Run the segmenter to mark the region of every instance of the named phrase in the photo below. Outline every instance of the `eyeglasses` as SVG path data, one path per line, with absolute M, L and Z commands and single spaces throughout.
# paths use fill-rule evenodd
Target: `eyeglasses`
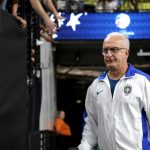
M 125 49 L 123 50 L 128 50 L 125 48 L 120 48 L 116 47 L 112 47 L 110 48 L 106 48 L 102 49 L 102 54 L 105 55 L 108 53 L 109 50 L 112 54 L 115 54 L 119 51 Z

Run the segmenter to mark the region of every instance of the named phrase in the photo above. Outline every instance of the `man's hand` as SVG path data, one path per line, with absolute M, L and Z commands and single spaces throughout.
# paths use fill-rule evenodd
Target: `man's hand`
M 57 26 L 54 22 L 49 19 L 51 18 L 46 19 L 48 20 L 44 20 L 44 23 L 48 31 L 48 34 L 52 35 L 53 34 L 57 32 Z
M 53 42 L 52 35 L 48 34 L 48 30 L 45 26 L 41 24 L 40 27 L 41 31 L 40 32 L 40 36 L 44 38 L 47 42 Z
M 26 20 L 19 16 L 15 15 L 14 16 L 18 21 L 20 23 L 20 27 L 23 28 L 24 28 L 28 25 L 27 24 Z

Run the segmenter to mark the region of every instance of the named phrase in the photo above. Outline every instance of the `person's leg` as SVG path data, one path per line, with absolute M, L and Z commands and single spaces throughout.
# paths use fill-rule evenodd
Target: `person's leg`
M 3 0 L 0 6 L 1 9 L 6 10 L 6 6 L 7 0 Z
M 57 135 L 56 138 L 56 144 L 57 150 L 69 150 L 67 148 L 67 144 L 68 144 L 66 140 L 66 136 L 61 135 Z
M 57 135 L 56 136 L 56 150 L 62 150 L 60 149 L 61 147 L 61 136 Z
M 66 136 L 62 136 L 61 139 L 61 146 L 62 150 L 68 150 L 68 144 L 67 137 Z

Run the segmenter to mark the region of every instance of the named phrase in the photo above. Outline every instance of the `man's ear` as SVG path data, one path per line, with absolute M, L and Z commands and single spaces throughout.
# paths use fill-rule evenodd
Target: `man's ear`
M 130 51 L 130 50 L 126 51 L 126 53 L 129 57 Z

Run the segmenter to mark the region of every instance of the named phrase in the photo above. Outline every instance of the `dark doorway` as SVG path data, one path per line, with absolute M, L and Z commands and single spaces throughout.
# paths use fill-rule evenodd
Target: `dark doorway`
M 83 114 L 85 107 L 84 105 L 86 93 L 88 87 L 91 83 L 93 79 L 89 78 L 65 78 L 61 79 L 57 79 L 57 104 L 58 110 L 62 110 L 61 109 L 65 110 L 66 114 L 66 122 L 69 124 L 72 131 L 71 146 L 75 147 L 80 143 L 82 131 L 83 115 Z

